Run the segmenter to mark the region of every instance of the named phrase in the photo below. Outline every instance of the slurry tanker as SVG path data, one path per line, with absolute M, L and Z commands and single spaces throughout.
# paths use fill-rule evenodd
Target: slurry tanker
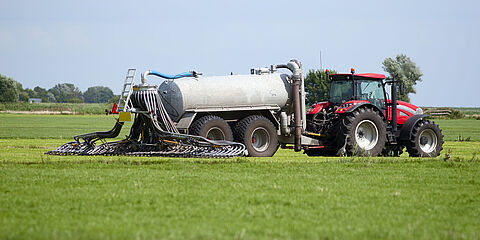
M 111 112 L 120 114 L 115 126 L 111 131 L 90 133 L 76 136 L 73 141 L 47 153 L 63 155 L 126 155 L 192 157 L 230 157 L 244 155 L 255 157 L 272 157 L 279 147 L 301 151 L 310 156 L 360 155 L 365 156 L 399 156 L 405 148 L 412 157 L 433 157 L 439 155 L 443 144 L 443 136 L 437 124 L 428 120 L 422 109 L 412 104 L 397 100 L 397 81 L 386 79 L 384 74 L 366 73 L 357 74 L 353 69 L 350 73 L 328 75 L 331 85 L 329 100 L 316 103 L 307 111 L 305 103 L 305 90 L 302 64 L 297 60 L 292 60 L 285 64 L 272 65 L 268 68 L 252 68 L 249 75 L 204 76 L 194 71 L 173 75 L 169 75 L 154 71 L 147 71 L 141 75 L 141 84 L 134 85 L 136 69 L 128 70 L 119 102 Z M 129 134 L 124 140 L 109 142 L 105 139 L 117 137 L 125 121 L 130 121 L 133 115 L 133 123 Z M 154 76 L 162 79 L 159 86 L 152 84 Z M 391 86 L 391 99 L 387 98 L 386 87 Z

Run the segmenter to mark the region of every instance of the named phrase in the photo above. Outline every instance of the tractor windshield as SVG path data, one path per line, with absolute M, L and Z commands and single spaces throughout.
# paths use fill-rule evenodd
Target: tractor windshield
M 382 81 L 374 80 L 358 80 L 356 81 L 357 87 L 357 99 L 360 100 L 366 100 L 376 106 L 380 109 L 384 109 L 385 107 L 385 95 L 383 86 Z
M 385 95 L 383 85 L 381 80 L 365 79 L 359 79 L 354 81 L 348 80 L 335 80 L 331 82 L 330 97 L 329 101 L 336 105 L 340 105 L 345 102 L 356 99 L 357 100 L 366 100 L 376 106 L 380 109 L 385 109 Z M 354 89 L 353 82 L 355 82 L 356 94 L 354 99 L 353 87 Z
M 329 101 L 336 105 L 339 105 L 345 102 L 352 100 L 353 92 L 353 82 L 350 80 L 337 80 L 331 82 L 330 97 Z

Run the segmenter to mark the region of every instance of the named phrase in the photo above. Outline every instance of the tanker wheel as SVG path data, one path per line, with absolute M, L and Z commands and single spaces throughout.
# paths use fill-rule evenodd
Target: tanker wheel
M 233 134 L 231 129 L 227 122 L 223 119 L 217 116 L 211 115 L 206 116 L 202 117 L 197 120 L 192 124 L 190 128 L 190 132 L 192 135 L 196 135 L 204 137 L 211 140 L 222 140 L 233 141 Z
M 410 141 L 407 144 L 407 151 L 411 157 L 434 157 L 438 156 L 443 148 L 443 137 L 442 132 L 438 125 L 433 122 L 426 120 L 420 120 L 412 129 Z
M 360 108 L 350 113 L 345 114 L 339 121 L 337 125 L 337 133 L 336 133 L 338 153 L 346 153 L 347 155 L 368 156 L 376 156 L 382 153 L 386 140 L 386 128 L 380 114 L 370 108 Z
M 277 132 L 275 127 L 271 121 L 266 118 L 262 116 L 257 115 L 253 115 L 245 118 L 240 121 L 235 125 L 234 129 L 235 141 L 242 143 L 246 146 L 249 156 L 256 157 L 270 157 L 274 155 L 278 148 L 278 141 Z

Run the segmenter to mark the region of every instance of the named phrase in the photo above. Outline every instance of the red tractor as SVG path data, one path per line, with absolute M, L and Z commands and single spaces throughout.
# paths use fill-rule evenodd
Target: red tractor
M 403 101 L 397 101 L 397 88 L 395 80 L 386 80 L 386 75 L 370 73 L 356 74 L 352 68 L 351 74 L 334 74 L 328 75 L 331 82 L 329 101 L 316 103 L 307 114 L 307 132 L 317 134 L 316 138 L 322 145 L 305 148 L 305 153 L 310 156 L 347 155 L 376 156 L 380 155 L 387 156 L 399 156 L 405 147 L 411 157 L 435 157 L 439 155 L 443 144 L 443 136 L 441 130 L 437 124 L 425 119 L 428 115 L 423 114 L 422 108 Z M 388 99 L 385 89 L 387 84 L 391 85 L 391 99 Z

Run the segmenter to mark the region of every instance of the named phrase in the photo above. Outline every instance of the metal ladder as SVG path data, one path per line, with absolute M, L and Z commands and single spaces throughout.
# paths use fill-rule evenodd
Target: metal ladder
M 136 73 L 136 69 L 128 69 L 124 83 L 122 91 L 118 104 L 118 110 L 119 112 L 123 112 L 128 111 L 131 107 L 130 95 L 131 95 L 133 88 L 134 81 Z

